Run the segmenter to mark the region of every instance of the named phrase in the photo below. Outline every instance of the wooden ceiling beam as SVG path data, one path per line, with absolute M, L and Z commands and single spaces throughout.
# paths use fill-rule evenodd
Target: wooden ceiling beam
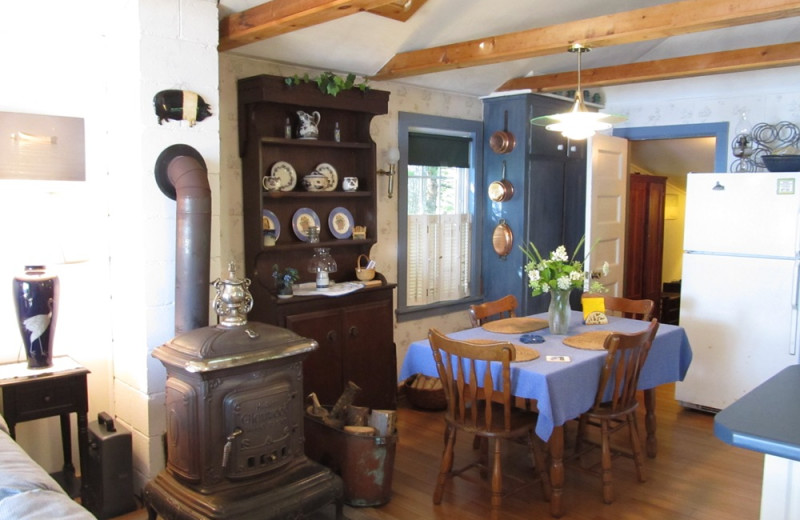
M 748 24 L 800 15 L 800 0 L 683 0 L 635 10 L 495 36 L 397 54 L 370 80 L 386 80 L 566 52 L 567 48 L 574 43 L 581 43 L 590 47 L 602 47 L 663 38 L 677 35 Z
M 272 0 L 266 3 L 255 6 L 240 13 L 236 13 L 226 17 L 219 23 L 219 51 L 229 50 L 275 36 L 340 18 L 353 14 L 394 3 L 397 0 Z
M 800 65 L 800 41 L 787 44 L 764 46 L 676 58 L 583 70 L 581 72 L 581 87 L 598 87 L 660 80 L 675 79 L 787 66 Z M 577 71 L 518 78 L 507 81 L 497 91 L 525 89 L 540 92 L 550 92 L 575 89 L 577 84 Z
M 415 14 L 418 9 L 428 1 L 426 0 L 395 0 L 395 1 L 385 5 L 371 9 L 369 12 L 378 15 L 390 18 L 398 21 L 405 22 Z

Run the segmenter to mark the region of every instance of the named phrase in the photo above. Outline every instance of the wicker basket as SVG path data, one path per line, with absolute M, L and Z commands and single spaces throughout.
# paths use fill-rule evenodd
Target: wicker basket
M 447 403 L 444 391 L 442 388 L 432 390 L 415 388 L 411 386 L 415 380 L 420 374 L 414 374 L 404 381 L 405 392 L 410 404 L 416 408 L 435 411 L 443 410 L 447 408 Z
M 369 259 L 366 255 L 362 254 L 358 258 L 356 267 L 355 272 L 358 279 L 362 281 L 368 281 L 372 280 L 375 276 L 375 269 L 366 267 L 369 263 Z M 361 259 L 362 257 L 366 259 L 366 263 L 364 267 L 361 266 Z

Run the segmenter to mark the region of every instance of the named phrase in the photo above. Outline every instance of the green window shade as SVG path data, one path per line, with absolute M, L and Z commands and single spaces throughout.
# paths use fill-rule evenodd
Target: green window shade
M 424 166 L 469 168 L 471 139 L 462 137 L 444 135 L 413 133 L 409 133 L 408 156 L 408 164 Z

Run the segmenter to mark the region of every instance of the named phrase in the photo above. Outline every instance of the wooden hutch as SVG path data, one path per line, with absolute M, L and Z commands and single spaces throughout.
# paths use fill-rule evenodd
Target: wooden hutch
M 377 242 L 377 198 L 376 147 L 370 136 L 370 122 L 374 116 L 388 113 L 388 91 L 350 89 L 335 96 L 322 93 L 313 82 L 288 85 L 283 77 L 262 75 L 238 80 L 238 114 L 240 155 L 242 159 L 242 186 L 246 274 L 252 281 L 251 291 L 255 301 L 250 319 L 287 328 L 303 336 L 316 339 L 320 347 L 304 361 L 304 393 L 315 392 L 323 404 L 333 404 L 349 380 L 362 387 L 354 403 L 373 408 L 395 408 L 397 384 L 395 347 L 393 337 L 393 291 L 396 286 L 379 274 L 380 285 L 367 287 L 342 296 L 313 295 L 279 299 L 274 288 L 273 266 L 297 268 L 301 282 L 314 282 L 314 274 L 306 270 L 316 247 L 328 247 L 337 264 L 337 271 L 329 276 L 335 282 L 356 281 L 355 268 L 361 254 L 369 256 L 371 247 Z M 277 191 L 265 191 L 261 180 L 279 160 L 289 163 L 296 173 L 296 187 Z M 311 192 L 303 189 L 302 178 L 313 171 L 320 162 L 334 166 L 338 179 L 334 190 Z M 329 224 L 332 212 L 340 215 L 342 207 L 351 214 L 354 226 L 366 226 L 366 238 L 338 238 Z M 298 211 L 318 216 L 320 222 L 319 243 L 311 243 L 302 239 L 292 228 Z M 320 114 L 318 139 L 297 139 L 298 111 Z M 263 220 L 265 214 L 276 221 L 277 240 L 274 245 L 265 246 Z M 358 190 L 351 192 L 342 191 L 343 177 L 358 177 Z M 286 135 L 287 120 L 293 129 L 290 137 Z M 337 127 L 340 140 L 334 137 Z

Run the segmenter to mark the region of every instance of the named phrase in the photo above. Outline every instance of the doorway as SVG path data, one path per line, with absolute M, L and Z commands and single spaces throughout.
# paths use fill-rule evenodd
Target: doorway
M 667 177 L 665 209 L 662 280 L 664 288 L 661 302 L 665 308 L 662 317 L 666 318 L 666 313 L 674 313 L 676 323 L 679 301 L 683 246 L 683 211 L 685 199 L 686 173 L 691 172 L 727 172 L 729 123 L 713 123 L 615 129 L 613 135 L 629 139 L 629 172 L 638 172 Z

